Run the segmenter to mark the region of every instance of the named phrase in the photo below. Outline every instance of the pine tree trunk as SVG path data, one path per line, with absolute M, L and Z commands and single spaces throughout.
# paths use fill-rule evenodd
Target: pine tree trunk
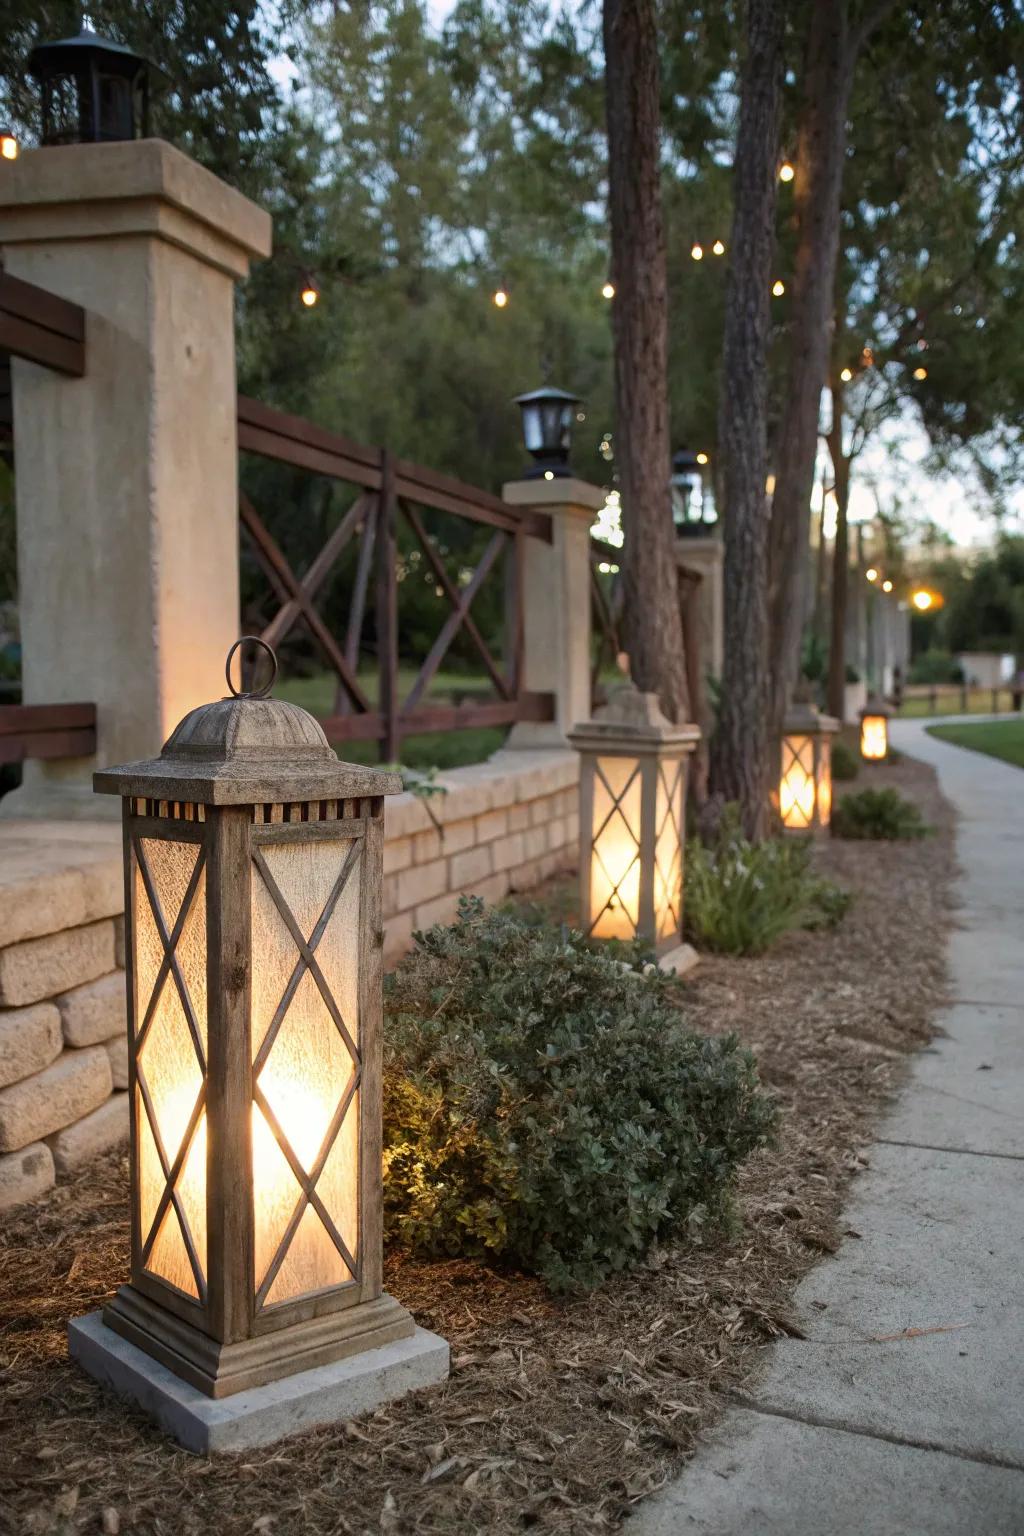
M 625 639 L 633 680 L 640 689 L 658 694 L 664 714 L 678 723 L 688 718 L 689 706 L 671 510 L 670 459 L 667 389 L 667 278 L 660 184 L 660 130 L 658 41 L 654 0 L 605 0 L 603 17 L 609 171 L 616 407 L 615 457 L 619 472 L 625 539 L 622 555 Z
M 726 306 L 719 436 L 724 476 L 724 659 L 721 707 L 712 749 L 711 788 L 716 795 L 739 804 L 747 836 L 760 839 L 766 830 L 770 773 L 775 763 L 768 732 L 768 517 L 766 499 L 766 365 L 775 210 L 780 101 L 783 81 L 783 0 L 748 0 L 747 42 L 734 173 L 734 212 Z
M 770 539 L 770 614 L 772 663 L 770 725 L 777 733 L 797 674 L 806 595 L 804 586 L 809 538 L 810 501 L 817 448 L 821 394 L 826 382 L 831 342 L 848 103 L 856 52 L 849 25 L 849 0 L 815 0 L 811 7 L 805 71 L 804 101 L 799 126 L 793 188 L 798 237 L 790 301 L 789 366 L 785 406 L 780 431 Z
M 828 439 L 834 472 L 837 521 L 833 555 L 831 617 L 827 700 L 829 713 L 843 721 L 844 715 L 846 665 L 846 629 L 849 582 L 849 527 L 848 518 L 850 471 L 850 460 L 844 455 L 842 435 L 842 386 L 834 385 L 832 391 L 832 426 Z

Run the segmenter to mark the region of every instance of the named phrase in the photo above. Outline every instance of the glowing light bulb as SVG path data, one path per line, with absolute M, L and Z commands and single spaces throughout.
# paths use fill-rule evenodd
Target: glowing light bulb
M 554 478 L 554 474 L 551 470 L 544 471 L 544 479 L 547 481 L 552 481 Z
M 793 181 L 795 174 L 795 169 L 791 162 L 784 160 L 780 165 L 778 174 L 780 180 L 787 183 Z
M 882 591 L 889 594 L 893 589 L 893 582 L 887 578 L 882 584 Z
M 722 256 L 725 252 L 725 243 L 720 239 L 716 239 L 712 247 L 712 251 L 717 256 Z
M 706 465 L 709 461 L 707 453 L 702 451 L 697 454 L 696 458 L 698 465 Z
M 780 279 L 775 281 L 772 287 L 772 294 L 776 297 L 780 297 L 784 295 L 785 291 L 785 283 Z
M 610 281 L 606 281 L 602 287 L 601 292 L 603 298 L 610 301 L 615 295 L 615 289 L 614 284 Z
M 499 286 L 493 295 L 493 304 L 500 309 L 506 307 L 509 301 L 509 295 L 503 286 Z
M 851 381 L 853 377 L 853 372 L 849 367 L 845 367 L 841 370 L 840 377 L 845 384 Z
M 694 242 L 691 248 L 691 256 L 693 260 L 698 261 L 702 260 L 704 253 L 702 245 L 698 242 Z
M 765 487 L 766 494 L 770 496 L 774 495 L 776 484 L 776 475 L 769 473 L 766 478 Z
M 865 573 L 866 578 L 868 581 L 873 583 L 877 581 L 879 577 L 879 573 L 877 569 L 873 567 L 869 567 Z
M 9 161 L 17 159 L 19 152 L 19 146 L 16 138 L 9 130 L 3 130 L 0 134 L 0 157 Z
M 915 380 L 922 381 L 926 379 L 928 375 L 928 371 L 924 366 L 920 366 L 913 371 L 913 376 Z
M 318 301 L 319 295 L 319 291 L 315 284 L 310 281 L 306 281 L 303 286 L 300 297 L 303 305 L 308 308 L 314 307 Z
M 925 612 L 932 607 L 934 600 L 933 594 L 926 590 L 921 589 L 913 593 L 912 600 L 914 607 L 921 612 Z

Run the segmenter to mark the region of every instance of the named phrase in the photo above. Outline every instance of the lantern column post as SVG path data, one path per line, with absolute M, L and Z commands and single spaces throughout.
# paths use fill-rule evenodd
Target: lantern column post
M 26 763 L 22 787 L 3 798 L 2 816 L 96 817 L 101 812 L 90 790 L 93 769 L 154 752 L 183 713 L 221 688 L 218 660 L 237 636 L 239 620 L 234 286 L 247 276 L 250 259 L 270 254 L 270 215 L 168 144 L 153 140 L 77 144 L 27 150 L 5 169 L 0 221 L 0 247 L 6 273 L 41 286 L 86 310 L 86 372 L 72 379 L 16 358 L 12 362 L 23 698 L 29 704 L 96 703 L 96 757 Z

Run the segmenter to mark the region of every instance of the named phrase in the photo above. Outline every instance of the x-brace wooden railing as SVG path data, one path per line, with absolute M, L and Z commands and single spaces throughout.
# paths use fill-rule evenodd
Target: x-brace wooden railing
M 527 690 L 524 677 L 522 577 L 526 537 L 551 541 L 551 518 L 535 509 L 511 507 L 490 494 L 240 396 L 238 404 L 239 450 L 357 486 L 361 492 L 301 576 L 297 574 L 247 496 L 240 496 L 240 521 L 279 605 L 261 635 L 275 647 L 301 623 L 337 681 L 334 711 L 320 722 L 330 740 L 376 739 L 384 760 L 398 758 L 402 740 L 415 733 L 553 719 L 553 696 Z M 450 610 L 404 697 L 399 696 L 398 528 L 400 518 L 411 533 Z M 450 513 L 495 530 L 465 582 L 453 580 L 423 519 L 424 508 Z M 459 634 L 466 635 L 493 688 L 493 699 L 455 703 L 430 702 L 429 689 L 442 662 Z M 316 598 L 352 539 L 360 541 L 345 636 L 335 635 L 320 613 Z M 495 657 L 472 613 L 473 602 L 501 559 L 505 564 L 504 641 L 500 660 Z M 375 644 L 378 674 L 377 699 L 372 701 L 359 676 L 359 657 L 371 581 L 374 577 Z

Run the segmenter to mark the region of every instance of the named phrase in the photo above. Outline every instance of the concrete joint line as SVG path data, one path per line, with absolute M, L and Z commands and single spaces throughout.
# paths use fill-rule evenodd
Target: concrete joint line
M 849 1434 L 889 1444 L 939 1453 L 969 1462 L 1024 1473 L 1024 1462 L 982 1452 L 970 1452 L 935 1441 L 912 1437 L 905 1437 L 839 1419 L 808 1413 L 792 1412 L 759 1403 L 734 1391 L 728 1395 L 737 1410 Z
M 945 1154 L 960 1155 L 1016 1161 L 1024 1161 L 1024 1153 L 1009 1153 L 959 1147 L 942 1146 L 933 1144 L 879 1137 L 876 1144 L 914 1149 L 935 1151 Z

